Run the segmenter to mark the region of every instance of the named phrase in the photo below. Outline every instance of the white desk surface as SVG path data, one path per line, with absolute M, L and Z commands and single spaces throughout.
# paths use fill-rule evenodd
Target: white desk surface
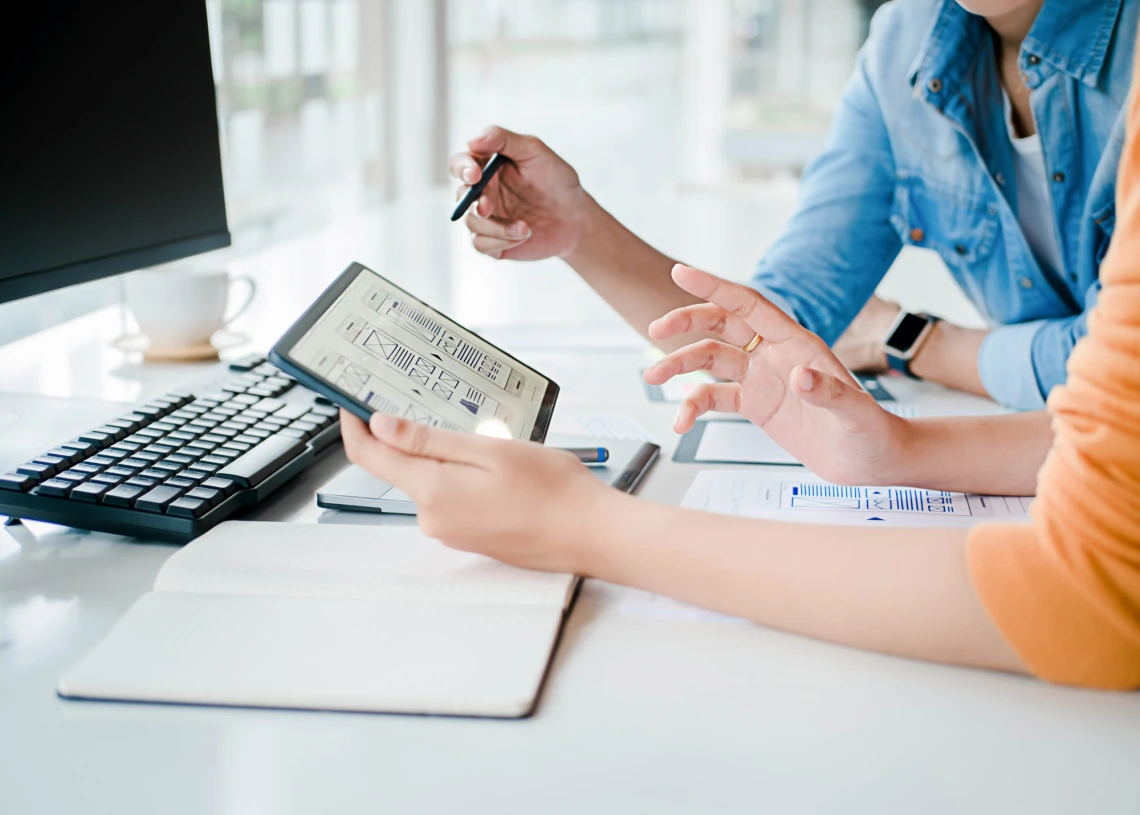
M 676 812 L 885 813 L 1140 812 L 1140 697 L 1055 688 L 1024 678 L 916 663 L 823 644 L 737 621 L 639 617 L 622 610 L 622 588 L 588 580 L 570 617 L 535 717 L 513 721 L 238 710 L 62 701 L 53 692 L 58 676 L 100 639 L 149 585 L 172 547 L 33 524 L 0 530 L 0 813 L 219 813 L 457 812 L 480 813 Z M 37 337 L 38 359 L 29 360 L 27 342 L 0 350 L 0 371 L 9 390 L 135 400 L 191 377 L 191 369 L 138 366 L 104 344 L 118 330 L 117 315 L 105 311 Z M 630 413 L 663 441 L 663 456 L 640 493 L 648 500 L 678 503 L 699 466 L 671 463 L 673 406 L 649 403 L 637 379 L 644 357 L 621 338 L 606 348 L 594 338 L 588 350 L 536 350 L 525 358 L 562 384 L 565 408 L 597 406 Z M 260 519 L 334 520 L 312 502 L 315 490 L 346 463 L 337 452 L 256 511 Z M 290 315 L 266 320 L 262 348 Z M 320 285 L 308 284 L 295 296 L 303 302 Z

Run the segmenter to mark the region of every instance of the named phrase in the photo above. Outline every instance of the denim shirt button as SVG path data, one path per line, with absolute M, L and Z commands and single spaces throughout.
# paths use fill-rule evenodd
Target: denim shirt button
M 1041 62 L 1040 57 L 1034 54 L 1029 54 L 1027 57 L 1027 61 L 1029 65 L 1034 66 L 1038 65 Z
M 998 185 L 1003 186 L 1005 185 L 1005 179 L 1003 174 L 999 172 L 995 174 L 994 179 Z
M 967 247 L 962 244 L 956 244 L 954 248 L 958 255 L 963 256 L 967 254 Z
M 925 237 L 924 231 L 920 228 L 914 228 L 910 230 L 909 235 L 910 239 L 915 243 L 921 243 Z
M 1054 182 L 1059 183 L 1063 183 L 1066 177 L 1064 173 L 1059 171 L 1054 173 L 1052 177 Z
M 1026 289 L 1032 288 L 1033 282 L 1030 278 L 1026 277 L 1022 277 L 1020 280 L 1021 286 Z
M 933 93 L 939 93 L 943 89 L 943 85 L 942 81 L 938 78 L 932 78 L 927 85 L 928 89 Z

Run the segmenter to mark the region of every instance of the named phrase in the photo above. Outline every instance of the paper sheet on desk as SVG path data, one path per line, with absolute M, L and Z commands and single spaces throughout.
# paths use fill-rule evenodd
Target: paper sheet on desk
M 571 435 L 584 435 L 604 439 L 619 439 L 657 443 L 656 439 L 644 428 L 627 414 L 612 412 L 586 411 L 570 411 L 560 410 L 555 412 L 550 428 L 551 433 Z
M 843 487 L 830 484 L 798 470 L 795 478 L 779 478 L 770 474 L 748 470 L 707 470 L 699 472 L 683 501 L 683 506 L 721 514 L 786 521 L 840 525 L 871 525 L 921 527 L 940 526 L 967 526 L 991 520 L 1028 520 L 1031 498 L 975 495 L 901 487 Z

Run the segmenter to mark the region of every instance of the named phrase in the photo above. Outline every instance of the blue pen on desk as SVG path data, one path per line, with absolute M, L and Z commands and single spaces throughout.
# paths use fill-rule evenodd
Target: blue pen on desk
M 586 448 L 562 448 L 578 457 L 579 460 L 586 464 L 601 464 L 607 462 L 609 458 L 609 452 L 607 448 L 601 447 L 588 447 Z
M 508 158 L 497 153 L 492 155 L 487 163 L 483 168 L 480 180 L 470 187 L 467 193 L 455 208 L 451 216 L 451 221 L 457 221 L 465 214 L 469 207 L 479 199 L 487 185 L 496 173 L 506 162 Z

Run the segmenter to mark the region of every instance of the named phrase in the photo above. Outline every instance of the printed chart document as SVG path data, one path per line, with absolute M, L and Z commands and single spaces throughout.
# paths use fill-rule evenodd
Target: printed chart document
M 706 470 L 699 472 L 683 502 L 684 506 L 716 513 L 774 520 L 843 525 L 928 526 L 968 526 L 979 522 L 999 520 L 1028 520 L 1031 498 L 977 495 L 901 487 L 846 487 L 833 485 L 799 470 L 793 478 L 780 478 L 768 473 L 745 470 Z
M 480 555 L 450 550 L 414 528 L 232 522 L 221 524 L 171 557 L 159 572 L 152 591 L 139 599 L 99 645 L 59 681 L 58 692 L 64 697 L 218 705 L 506 717 L 526 716 L 533 709 L 577 580 L 573 575 L 534 572 L 507 566 Z

